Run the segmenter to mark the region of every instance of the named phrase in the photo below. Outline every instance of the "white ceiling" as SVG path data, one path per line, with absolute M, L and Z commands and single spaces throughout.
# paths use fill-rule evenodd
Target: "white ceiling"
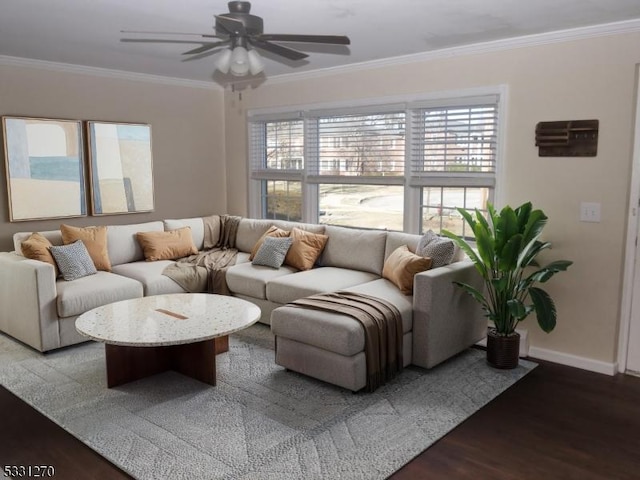
M 308 46 L 303 49 L 311 56 L 296 64 L 267 55 L 265 73 L 268 77 L 345 65 L 509 38 L 640 18 L 640 0 L 313 0 L 253 0 L 251 13 L 263 17 L 265 33 L 291 33 L 348 35 L 352 41 L 349 47 Z M 213 15 L 228 12 L 227 1 L 214 0 L 2 0 L 0 6 L 0 55 L 203 81 L 225 83 L 225 79 L 214 75 L 213 56 L 184 62 L 181 53 L 197 46 L 154 43 L 122 43 L 122 37 L 153 37 L 121 34 L 121 30 L 132 30 L 212 33 Z M 152 38 L 177 38 L 158 35 Z M 194 37 L 178 37 L 186 40 Z

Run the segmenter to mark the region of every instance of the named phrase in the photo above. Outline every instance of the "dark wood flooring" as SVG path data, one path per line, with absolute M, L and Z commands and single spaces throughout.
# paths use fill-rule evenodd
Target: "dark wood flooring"
M 612 377 L 540 361 L 540 366 L 392 476 L 391 480 L 426 479 L 520 480 L 533 479 L 619 480 L 640 479 L 640 378 L 623 375 Z M 57 479 L 119 479 L 131 478 L 5 389 L 0 387 L 0 465 L 55 465 Z

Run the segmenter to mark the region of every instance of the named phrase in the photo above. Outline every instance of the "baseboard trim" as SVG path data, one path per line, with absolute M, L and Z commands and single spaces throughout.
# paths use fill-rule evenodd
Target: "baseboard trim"
M 529 351 L 529 356 L 533 359 L 538 359 L 560 364 L 607 375 L 612 376 L 618 373 L 618 366 L 617 362 L 613 363 L 595 360 L 588 358 L 546 349 L 534 346 L 530 346 Z

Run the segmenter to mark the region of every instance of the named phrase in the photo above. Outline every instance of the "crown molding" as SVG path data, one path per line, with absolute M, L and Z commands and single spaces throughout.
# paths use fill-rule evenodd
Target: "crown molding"
M 172 77 L 138 73 L 119 70 L 63 63 L 9 56 L 4 55 L 0 55 L 0 66 L 12 66 L 33 68 L 66 73 L 70 73 L 125 80 L 159 84 L 164 85 L 187 87 L 222 91 L 224 88 L 212 81 L 208 82 Z
M 489 53 L 520 48 L 545 45 L 599 37 L 640 32 L 640 19 L 630 20 L 577 28 L 523 36 L 431 51 L 363 62 L 309 71 L 293 73 L 267 77 L 265 84 L 276 84 L 348 73 L 386 67 L 468 55 Z

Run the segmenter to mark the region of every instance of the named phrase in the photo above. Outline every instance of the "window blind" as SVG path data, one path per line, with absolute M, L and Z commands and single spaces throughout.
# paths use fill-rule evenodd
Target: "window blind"
M 249 132 L 249 152 L 251 160 L 252 171 L 266 173 L 270 171 L 299 171 L 304 169 L 304 127 L 302 119 L 295 120 L 280 120 L 251 122 Z
M 443 177 L 443 184 L 476 185 L 493 186 L 496 168 L 496 159 L 498 116 L 498 103 L 476 105 L 424 108 L 411 110 L 411 171 L 413 185 L 436 185 L 440 182 L 434 178 Z
M 316 154 L 310 158 L 308 167 L 309 181 L 326 182 L 332 177 L 370 177 L 403 176 L 405 160 L 405 111 L 370 114 L 343 114 L 313 118 L 308 121 L 308 138 L 317 145 Z

